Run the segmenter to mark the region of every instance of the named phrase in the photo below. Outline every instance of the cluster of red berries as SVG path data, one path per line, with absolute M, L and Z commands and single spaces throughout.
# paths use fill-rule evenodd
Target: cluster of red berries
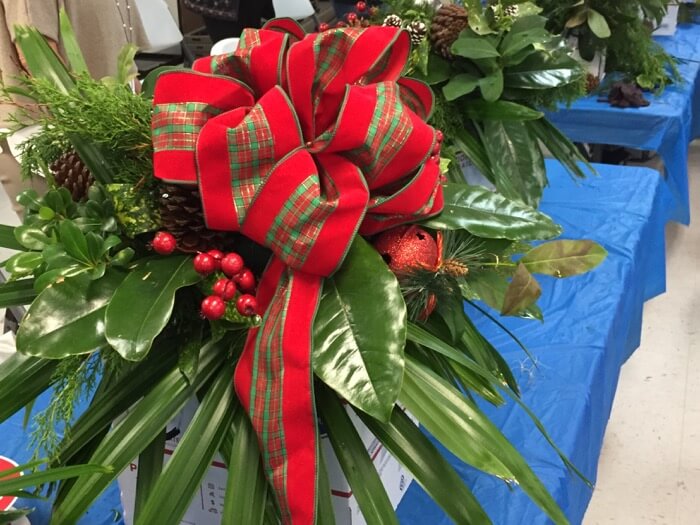
M 225 254 L 219 250 L 209 250 L 211 251 L 198 253 L 194 259 L 193 264 L 195 271 L 204 276 L 208 276 L 216 272 L 222 272 L 225 277 L 220 278 L 213 284 L 212 293 L 201 302 L 201 315 L 210 320 L 217 320 L 224 316 L 226 309 L 226 303 L 236 298 L 236 309 L 242 316 L 251 316 L 256 315 L 258 306 L 255 296 L 256 280 L 250 269 L 246 268 L 243 258 L 238 253 L 229 253 Z M 173 235 L 167 232 L 158 232 L 151 243 L 153 250 L 160 255 L 169 255 L 174 252 L 177 246 L 176 240 Z
M 343 27 L 368 27 L 370 23 L 368 16 L 376 16 L 378 9 L 376 6 L 368 7 L 367 3 L 361 0 L 357 2 L 355 6 L 356 12 L 350 12 L 345 15 L 346 21 L 338 21 L 334 27 L 342 28 Z M 326 22 L 319 24 L 319 32 L 323 32 L 328 30 L 332 27 Z

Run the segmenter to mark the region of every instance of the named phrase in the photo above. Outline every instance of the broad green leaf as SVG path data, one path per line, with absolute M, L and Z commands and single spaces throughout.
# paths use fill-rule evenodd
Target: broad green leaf
M 319 388 L 317 392 L 316 401 L 317 407 L 324 422 L 332 447 L 359 506 L 366 522 L 387 525 L 398 525 L 398 520 L 381 480 L 363 442 L 345 409 L 335 394 L 327 388 Z
M 14 255 L 7 260 L 5 264 L 5 269 L 13 275 L 13 277 L 29 275 L 40 266 L 43 261 L 41 253 L 37 252 L 21 252 Z
M 599 12 L 589 7 L 587 14 L 587 22 L 590 29 L 598 38 L 605 39 L 611 37 L 611 30 L 604 16 Z
M 78 74 L 89 73 L 88 68 L 74 32 L 72 25 L 64 8 L 60 9 L 60 31 L 61 39 L 67 60 L 73 72 Z
M 0 424 L 4 421 L 30 403 L 50 386 L 58 361 L 25 356 L 19 353 L 14 353 L 0 365 Z
M 537 282 L 524 264 L 519 263 L 512 280 L 506 292 L 501 312 L 504 315 L 514 315 L 533 304 L 537 301 L 541 294 L 541 288 Z
M 117 288 L 124 278 L 124 273 L 110 270 L 102 279 L 92 281 L 82 276 L 73 278 L 68 278 L 45 289 L 40 293 L 31 305 L 21 324 L 17 334 L 17 350 L 25 354 L 52 359 L 61 359 L 67 356 L 88 353 L 105 345 L 104 328 L 105 311 Z
M 482 95 L 487 102 L 494 102 L 500 98 L 503 93 L 504 85 L 504 79 L 502 70 L 498 69 L 485 77 L 479 79 L 479 85 Z
M 467 73 L 462 73 L 450 78 L 449 82 L 442 87 L 443 94 L 448 101 L 451 101 L 470 93 L 474 91 L 479 86 L 480 78 Z
M 506 293 L 509 283 L 506 277 L 494 271 L 483 270 L 470 273 L 468 280 L 468 284 L 471 290 L 477 294 L 479 298 L 490 307 L 498 312 L 502 309 Z M 542 320 L 542 312 L 536 304 L 531 306 L 517 313 L 518 316 Z M 469 296 L 463 298 L 470 300 Z
M 607 256 L 607 251 L 599 244 L 590 240 L 558 240 L 542 244 L 529 251 L 520 261 L 532 273 L 537 273 L 561 277 L 568 277 L 588 272 L 602 263 Z
M 191 256 L 170 256 L 153 258 L 141 261 L 133 268 L 114 294 L 105 314 L 105 334 L 108 342 L 124 359 L 136 361 L 143 359 L 150 349 L 154 339 L 160 334 L 170 320 L 176 293 L 181 288 L 193 285 L 200 281 L 201 277 L 194 269 Z
M 88 264 L 93 262 L 91 258 L 86 237 L 78 227 L 71 220 L 65 220 L 60 222 L 59 231 L 61 242 L 70 256 L 77 260 Z
M 560 87 L 578 81 L 583 73 L 579 64 L 571 57 L 561 54 L 553 55 L 545 53 L 534 53 L 522 62 L 509 68 L 504 72 L 505 84 L 511 89 L 523 89 L 542 90 Z
M 341 269 L 331 277 L 326 279 L 319 307 L 314 322 L 313 336 L 314 340 L 312 360 L 315 373 L 328 385 L 354 406 L 381 420 L 388 420 L 401 387 L 407 312 L 397 279 L 371 245 L 358 236 L 354 241 Z
M 15 228 L 14 232 L 16 240 L 26 249 L 35 250 L 42 250 L 46 245 L 51 243 L 51 240 L 41 229 L 34 226 L 23 225 Z
M 428 431 L 454 454 L 476 468 L 508 480 L 515 480 L 523 490 L 557 524 L 568 524 L 567 518 L 539 479 L 534 473 L 520 454 L 499 430 L 474 403 L 432 372 L 409 356 L 407 358 L 405 379 L 400 400 Z
M 155 438 L 165 427 L 184 407 L 194 394 L 223 368 L 229 368 L 226 364 L 227 345 L 222 343 L 208 345 L 202 353 L 202 362 L 195 382 L 190 385 L 177 368 L 173 368 L 146 396 L 133 406 L 126 416 L 120 420 L 103 440 L 91 458 L 90 463 L 113 466 L 112 474 L 95 474 L 80 476 L 60 504 L 55 507 L 51 523 L 57 525 L 76 522 L 97 498 L 109 485 Z M 193 494 L 178 493 L 178 499 L 189 501 Z
M 480 121 L 489 120 L 517 121 L 530 120 L 535 120 L 543 117 L 544 113 L 533 109 L 527 106 L 513 102 L 500 100 L 494 102 L 490 102 L 483 100 L 475 100 L 463 105 L 464 114 L 469 118 Z
M 451 52 L 455 55 L 470 59 L 496 58 L 500 57 L 500 53 L 487 39 L 477 36 L 471 35 L 464 31 L 451 46 Z
M 172 456 L 158 478 L 142 511 L 135 519 L 135 525 L 149 525 L 157 523 L 180 523 L 210 466 L 211 462 L 232 422 L 235 410 L 238 403 L 231 379 L 234 371 L 234 363 L 230 360 L 218 372 Z M 238 469 L 238 465 L 234 463 L 233 468 Z M 248 520 L 239 523 L 253 523 Z M 173 495 L 179 496 L 173 500 Z
M 510 199 L 520 201 L 530 206 L 537 207 L 547 180 L 543 154 L 537 142 L 523 122 L 517 121 L 500 121 L 488 120 L 483 123 L 483 141 L 492 166 L 495 179 L 495 184 L 500 193 Z
M 261 460 L 261 456 L 257 437 L 245 410 L 239 409 L 235 414 L 233 422 L 230 428 L 234 436 L 231 457 L 228 463 L 229 467 L 223 513 L 221 525 L 236 525 L 240 524 L 261 525 L 263 521 L 268 488 Z
M 0 308 L 4 308 L 30 304 L 36 298 L 37 294 L 34 290 L 33 279 L 24 279 L 20 280 L 0 283 Z
M 442 214 L 427 220 L 421 224 L 434 229 L 463 229 L 477 236 L 488 238 L 524 240 L 548 239 L 558 236 L 562 229 L 547 216 L 531 207 L 480 187 L 451 183 L 444 186 L 445 203 Z
M 359 412 L 358 415 L 372 432 L 389 451 L 412 474 L 414 478 L 455 523 L 490 524 L 490 520 L 477 500 L 454 469 L 428 438 L 410 419 L 402 410 L 396 407 L 389 423 L 381 423 Z
M 524 31 L 518 31 L 512 30 L 507 33 L 499 47 L 500 54 L 504 57 L 509 57 L 514 55 L 529 46 L 536 44 L 546 43 L 552 39 L 552 35 L 543 27 L 541 28 L 534 28 Z
M 421 80 L 429 85 L 437 84 L 443 82 L 451 77 L 451 67 L 448 61 L 435 54 L 430 53 L 428 63 L 427 74 L 423 75 L 416 71 L 413 76 Z

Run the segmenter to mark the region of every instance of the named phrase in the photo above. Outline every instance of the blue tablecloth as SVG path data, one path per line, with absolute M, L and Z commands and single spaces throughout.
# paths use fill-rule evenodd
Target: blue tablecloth
M 605 427 L 609 416 L 621 366 L 639 344 L 643 302 L 665 290 L 665 252 L 664 229 L 672 199 L 657 172 L 648 169 L 611 166 L 596 166 L 601 176 L 577 184 L 570 179 L 557 164 L 547 163 L 551 186 L 545 193 L 542 208 L 565 226 L 564 237 L 593 239 L 603 244 L 610 253 L 608 258 L 594 273 L 563 280 L 542 278 L 544 323 L 511 319 L 505 322 L 534 354 L 536 365 L 502 332 L 477 312 L 472 311 L 480 327 L 504 354 L 514 370 L 522 388 L 524 400 L 540 418 L 556 442 L 568 456 L 594 482 Z M 511 403 L 502 408 L 486 407 L 488 413 L 523 454 L 574 524 L 581 522 L 592 491 L 567 470 L 524 413 Z M 499 480 L 480 473 L 448 455 L 460 474 L 469 484 L 496 525 L 533 525 L 549 523 L 542 513 L 520 489 L 512 490 Z M 402 525 L 446 525 L 451 522 L 417 484 L 412 484 L 398 510 Z
M 665 249 L 663 233 L 670 198 L 657 172 L 648 169 L 598 166 L 601 177 L 573 182 L 557 163 L 547 162 L 551 186 L 545 193 L 542 207 L 564 226 L 567 238 L 592 238 L 604 244 L 610 252 L 609 258 L 595 273 L 566 280 L 541 279 L 544 291 L 541 303 L 546 317 L 545 324 L 510 319 L 506 322 L 527 344 L 537 360 L 537 369 L 511 341 L 485 319 L 479 319 L 479 325 L 505 355 L 513 367 L 522 387 L 524 399 L 540 417 L 559 445 L 590 478 L 594 480 L 598 456 L 621 364 L 638 345 L 643 301 L 665 290 Z M 525 416 L 511 405 L 497 409 L 489 408 L 489 414 L 523 453 L 574 523 L 579 522 L 590 497 L 590 490 L 567 472 Z M 453 463 L 472 486 L 496 525 L 545 523 L 538 509 L 519 491 L 510 492 L 502 483 L 474 471 L 453 458 Z M 415 483 L 409 490 L 398 510 L 401 522 L 408 525 L 445 524 L 450 522 Z M 0 426 L 0 453 L 22 462 L 29 459 L 21 412 Z M 105 525 L 124 522 L 114 518 L 120 507 L 118 488 L 114 484 L 81 521 L 80 525 Z M 39 507 L 32 517 L 32 525 L 46 525 L 49 517 L 48 503 L 25 501 L 20 504 Z M 47 405 L 45 395 L 35 405 L 35 411 Z
M 680 24 L 677 28 L 676 34 L 671 36 L 658 36 L 654 38 L 670 55 L 683 60 L 700 61 L 700 25 L 696 24 Z

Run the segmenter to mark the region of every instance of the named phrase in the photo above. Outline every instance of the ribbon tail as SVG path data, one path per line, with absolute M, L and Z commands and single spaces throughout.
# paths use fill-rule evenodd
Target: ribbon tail
M 266 475 L 277 496 L 284 525 L 313 525 L 315 521 L 318 463 L 318 437 L 314 398 L 311 359 L 312 327 L 322 288 L 323 278 L 290 269 L 278 259 L 273 259 L 259 283 L 258 294 L 259 303 L 265 311 L 262 326 L 250 332 L 234 376 L 234 384 L 240 400 L 248 412 L 260 443 Z

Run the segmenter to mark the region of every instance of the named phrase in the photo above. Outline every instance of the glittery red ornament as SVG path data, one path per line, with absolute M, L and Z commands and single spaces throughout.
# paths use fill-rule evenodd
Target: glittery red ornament
M 409 273 L 413 269 L 436 269 L 438 264 L 438 249 L 435 239 L 426 231 L 415 225 L 404 225 L 392 229 L 380 234 L 374 242 L 374 246 L 387 263 L 389 267 L 394 273 L 401 274 Z

